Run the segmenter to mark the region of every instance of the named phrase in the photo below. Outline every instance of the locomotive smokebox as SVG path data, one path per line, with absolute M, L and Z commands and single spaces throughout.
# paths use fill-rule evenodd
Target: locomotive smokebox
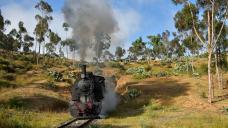
M 86 78 L 86 65 L 84 64 L 82 65 L 81 66 L 81 70 L 82 74 L 81 72 L 81 78 L 84 79 Z

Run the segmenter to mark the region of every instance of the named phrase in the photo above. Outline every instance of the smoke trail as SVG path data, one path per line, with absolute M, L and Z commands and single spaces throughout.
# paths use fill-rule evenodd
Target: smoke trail
M 107 115 L 107 114 L 115 109 L 119 101 L 119 97 L 117 95 L 115 91 L 116 83 L 115 77 L 106 77 L 105 80 L 105 86 L 106 84 L 105 90 L 106 88 L 104 95 L 104 100 L 102 102 L 102 108 L 101 115 Z
M 63 10 L 64 15 L 66 20 L 72 28 L 73 30 L 73 38 L 77 43 L 79 45 L 79 49 L 80 59 L 84 61 L 87 57 L 93 58 L 94 57 L 98 57 L 102 54 L 102 50 L 104 46 L 103 40 L 105 35 L 110 35 L 116 31 L 117 29 L 118 31 L 118 25 L 114 17 L 113 11 L 109 4 L 107 0 L 66 0 L 65 3 Z M 95 51 L 93 52 L 90 51 Z

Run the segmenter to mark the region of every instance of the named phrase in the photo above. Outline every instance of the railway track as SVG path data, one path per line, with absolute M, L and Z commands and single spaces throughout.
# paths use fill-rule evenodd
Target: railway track
M 63 123 L 61 123 L 61 125 L 56 128 L 84 128 L 94 121 L 94 120 L 99 119 L 101 118 L 99 117 L 93 117 L 91 118 L 75 118 L 71 120 L 67 121 Z

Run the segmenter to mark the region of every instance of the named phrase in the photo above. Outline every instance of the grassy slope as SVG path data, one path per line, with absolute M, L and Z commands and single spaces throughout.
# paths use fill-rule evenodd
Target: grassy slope
M 109 75 L 115 75 L 119 77 L 118 86 L 123 93 L 127 88 L 137 88 L 141 90 L 142 94 L 134 100 L 130 99 L 122 100 L 115 111 L 111 113 L 107 119 L 99 121 L 94 127 L 116 128 L 123 127 L 130 128 L 143 127 L 172 127 L 170 128 L 183 127 L 189 128 L 196 127 L 196 128 L 201 127 L 224 128 L 228 127 L 227 119 L 228 119 L 227 113 L 223 113 L 218 110 L 224 106 L 228 106 L 228 100 L 224 100 L 217 102 L 212 105 L 207 104 L 207 100 L 205 96 L 207 95 L 207 78 L 203 76 L 199 78 L 193 78 L 188 75 L 182 75 L 163 78 L 157 78 L 153 77 L 145 80 L 134 80 L 131 76 L 127 76 L 115 69 L 108 67 L 104 68 L 104 74 Z M 37 66 L 31 63 L 32 56 L 28 54 L 26 58 L 21 55 L 14 55 L 12 58 L 5 55 L 0 57 L 0 107 L 0 127 L 17 127 L 21 128 L 28 127 L 56 127 L 59 123 L 71 118 L 67 110 L 67 102 L 69 99 L 69 84 L 65 82 L 53 82 L 57 85 L 57 89 L 45 88 L 43 87 L 50 81 L 54 79 L 47 75 L 47 70 L 57 70 L 62 72 L 73 71 L 77 70 L 67 65 L 71 64 L 60 63 L 56 60 L 46 67 L 39 65 Z M 155 73 L 162 71 L 171 71 L 171 69 L 163 66 L 159 66 L 159 62 L 152 62 L 152 72 Z M 124 65 L 126 69 L 130 67 L 140 66 L 146 64 L 133 64 Z M 223 92 L 216 90 L 216 96 L 224 94 L 228 91 L 224 90 Z M 10 73 L 5 70 L 13 66 L 14 71 Z M 202 60 L 197 60 L 195 65 L 200 65 Z M 225 75 L 225 79 L 228 79 L 228 75 Z M 4 66 L 6 65 L 12 65 L 5 68 Z

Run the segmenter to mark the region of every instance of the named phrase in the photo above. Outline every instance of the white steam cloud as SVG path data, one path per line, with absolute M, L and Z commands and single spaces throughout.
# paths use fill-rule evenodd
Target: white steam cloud
M 79 45 L 79 49 L 80 59 L 85 61 L 86 57 L 98 57 L 101 55 L 104 45 L 102 42 L 105 34 L 110 35 L 117 31 L 118 29 L 118 24 L 114 16 L 113 10 L 112 9 L 107 0 L 66 0 L 65 3 L 63 10 L 66 21 L 67 21 L 73 30 L 73 38 L 77 43 Z M 95 55 L 93 52 L 90 51 L 95 51 Z

